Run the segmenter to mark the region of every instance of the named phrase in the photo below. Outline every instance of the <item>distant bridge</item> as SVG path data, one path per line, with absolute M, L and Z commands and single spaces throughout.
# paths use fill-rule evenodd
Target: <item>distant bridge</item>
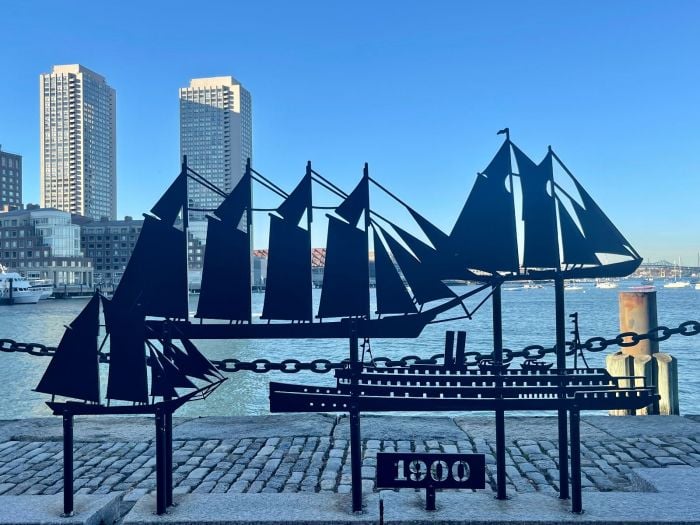
M 674 263 L 662 260 L 663 261 L 649 262 L 643 262 L 635 273 L 635 275 L 640 275 L 660 277 L 689 276 L 700 276 L 700 266 L 687 266 L 689 265 L 678 266 Z

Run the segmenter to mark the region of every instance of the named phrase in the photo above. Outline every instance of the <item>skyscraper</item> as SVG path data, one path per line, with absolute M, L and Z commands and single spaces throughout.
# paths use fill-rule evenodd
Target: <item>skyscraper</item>
M 108 85 L 104 77 L 78 64 L 54 66 L 52 72 L 40 75 L 40 199 L 42 207 L 51 207 L 97 219 L 104 217 L 116 219 L 116 91 Z
M 180 88 L 180 153 L 188 156 L 188 166 L 227 193 L 231 191 L 240 179 L 244 172 L 247 159 L 252 157 L 252 111 L 250 94 L 237 80 L 230 76 L 192 79 L 188 88 Z M 216 208 L 222 199 L 217 195 L 190 180 L 188 190 L 191 208 L 210 210 Z M 190 212 L 190 217 L 195 219 L 203 217 L 205 212 Z
M 22 204 L 22 156 L 2 151 L 2 147 L 0 144 L 0 211 L 21 208 Z

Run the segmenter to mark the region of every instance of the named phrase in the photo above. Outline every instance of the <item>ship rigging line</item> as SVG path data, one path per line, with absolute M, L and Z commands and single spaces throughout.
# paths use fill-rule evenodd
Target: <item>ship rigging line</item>
M 346 193 L 337 186 L 314 170 L 312 168 L 311 173 L 319 178 L 313 178 L 313 180 L 323 187 L 340 197 L 344 199 L 348 197 L 348 194 Z M 375 211 L 370 209 L 369 208 L 369 213 L 385 221 L 393 226 L 393 223 Z M 391 196 L 398 200 L 399 199 L 375 182 L 375 184 Z M 335 207 L 313 207 L 317 209 L 335 209 Z M 374 182 L 372 178 L 368 177 L 369 180 Z M 406 205 L 399 200 L 405 207 Z
M 220 196 L 225 197 L 227 196 L 226 192 L 219 188 L 213 183 L 201 175 L 191 168 L 187 166 L 187 176 L 196 182 L 216 193 Z
M 381 190 L 396 201 L 407 209 L 412 210 L 410 206 L 397 196 L 385 187 L 370 176 L 368 178 L 370 182 L 371 182 Z
M 280 187 L 259 172 L 250 167 L 250 172 L 258 176 L 257 177 L 253 176 L 252 178 L 261 184 L 280 196 L 285 199 L 290 196 Z
M 344 199 L 348 197 L 348 194 L 346 193 L 337 186 L 323 176 L 319 173 L 312 169 L 311 168 L 311 173 L 317 176 L 320 180 L 313 179 L 318 183 L 323 186 L 330 191 L 334 193 L 338 196 Z
M 273 186 L 268 184 L 262 179 L 260 179 L 254 175 L 251 175 L 251 178 L 272 192 L 281 197 L 285 200 L 288 196 L 289 195 L 282 191 L 277 189 Z

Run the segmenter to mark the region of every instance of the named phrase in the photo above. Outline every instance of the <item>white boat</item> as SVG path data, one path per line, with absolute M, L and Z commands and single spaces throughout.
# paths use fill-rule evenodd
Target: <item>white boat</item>
M 54 291 L 54 287 L 52 281 L 47 279 L 34 279 L 29 281 L 31 290 L 41 292 L 40 300 L 48 299 L 53 295 Z
M 583 287 L 576 284 L 567 284 L 564 288 L 565 291 L 578 291 L 583 290 Z
M 696 290 L 700 290 L 700 282 L 696 283 L 694 287 Z
M 685 288 L 690 286 L 690 282 L 682 280 L 682 274 L 680 256 L 676 264 L 676 268 L 674 280 L 666 283 L 662 286 L 665 288 Z
M 532 282 L 525 282 L 522 287 L 524 289 L 542 289 L 543 285 L 538 283 Z
M 690 286 L 690 282 L 681 280 L 680 281 L 676 281 L 668 282 L 663 285 L 664 288 L 685 288 Z
M 597 281 L 595 286 L 597 287 L 595 288 L 606 289 L 614 289 L 618 287 L 618 283 L 614 281 L 611 281 L 605 280 L 603 281 Z
M 33 304 L 38 303 L 42 292 L 31 290 L 29 282 L 19 274 L 14 272 L 7 272 L 5 268 L 0 265 L 0 304 Z

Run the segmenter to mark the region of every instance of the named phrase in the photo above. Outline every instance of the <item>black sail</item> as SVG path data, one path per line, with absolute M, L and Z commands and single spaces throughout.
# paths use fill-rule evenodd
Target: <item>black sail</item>
M 187 178 L 186 171 L 182 171 L 176 178 L 171 185 L 152 208 L 151 212 L 165 222 L 172 225 L 175 221 L 186 203 L 187 187 Z
M 362 230 L 335 217 L 329 216 L 326 259 L 323 281 L 323 285 L 318 313 L 318 318 L 360 316 L 369 316 L 369 284 L 368 239 L 366 230 Z
M 159 356 L 153 349 L 150 349 L 151 379 L 151 388 L 150 395 L 172 399 L 177 397 L 177 393 L 174 386 L 167 375 Z
M 309 214 L 308 220 L 309 224 L 312 220 L 312 180 L 309 166 L 308 172 L 280 206 L 278 207 L 277 212 L 285 219 L 294 224 L 299 224 L 305 212 Z
M 356 226 L 363 213 L 366 213 L 369 208 L 369 188 L 368 169 L 366 164 L 365 166 L 364 176 L 358 184 L 353 190 L 336 209 L 336 213 L 350 224 Z
M 553 180 L 552 157 L 550 152 L 538 166 L 518 148 L 513 144 L 513 150 L 518 167 L 522 194 L 522 218 L 524 222 L 524 245 L 523 266 L 527 268 L 560 268 L 560 260 L 555 202 L 552 193 L 548 193 L 548 189 L 553 192 Z
M 103 298 L 103 306 L 110 336 L 110 358 L 107 391 L 106 398 L 112 399 L 145 403 L 148 401 L 148 393 L 145 340 L 145 315 L 136 308 L 127 310 L 122 309 L 120 305 Z
M 433 268 L 435 264 L 439 263 L 440 256 L 435 249 L 396 225 L 392 223 L 392 227 L 401 239 L 412 252 L 419 261 L 427 268 Z
M 53 395 L 58 395 L 100 403 L 98 349 L 97 343 L 99 324 L 99 294 L 94 294 L 92 298 L 81 312 L 65 331 L 55 354 L 35 390 Z
M 282 218 L 270 214 L 270 225 L 269 248 L 265 295 L 261 319 L 312 321 L 313 316 L 311 268 L 311 235 L 310 226 L 312 219 L 312 181 L 310 167 L 307 167 L 307 173 L 296 187 L 278 208 L 277 212 Z M 308 229 L 301 228 L 299 224 L 306 212 Z
M 213 217 L 208 217 L 207 241 L 204 260 L 200 293 L 196 318 L 251 321 L 251 263 L 250 238 L 247 232 L 241 230 L 236 226 L 225 223 Z
M 311 321 L 313 316 L 311 270 L 311 247 L 310 232 L 287 219 L 271 215 L 270 222 L 269 250 L 265 296 L 262 314 L 262 319 Z
M 221 204 L 215 212 L 216 217 L 208 217 L 207 239 L 202 274 L 201 288 L 196 317 L 201 318 L 243 321 L 251 322 L 251 226 L 248 221 L 251 204 L 251 175 L 247 171 L 241 180 Z
M 185 232 L 163 221 L 149 215 L 144 215 L 144 223 L 135 247 L 126 269 L 112 299 L 113 303 L 123 310 L 129 310 L 139 305 L 145 315 L 182 319 L 186 319 L 188 315 L 187 274 L 187 248 L 185 240 Z
M 160 352 L 152 348 L 150 349 L 151 379 L 151 396 L 159 396 L 172 398 L 177 397 L 176 388 L 182 388 L 195 389 L 196 387 L 177 366 Z
M 395 239 L 382 229 L 382 233 L 386 241 L 412 292 L 418 303 L 423 304 L 438 299 L 454 297 L 454 293 L 427 267 L 424 266 Z
M 222 375 L 214 366 L 196 347 L 189 339 L 182 339 L 181 341 L 189 362 L 188 366 L 182 369 L 191 377 L 195 377 L 208 380 L 208 376 L 213 376 L 220 379 L 224 379 Z
M 581 198 L 583 206 L 572 200 L 575 211 L 585 235 L 595 252 L 616 254 L 630 256 L 638 258 L 638 255 L 629 248 L 629 243 L 590 196 L 574 177 L 572 177 Z
M 587 264 L 599 265 L 600 261 L 596 255 L 591 242 L 585 238 L 564 206 L 557 199 L 557 204 L 561 229 L 562 244 L 563 252 L 563 261 L 565 264 L 578 265 L 589 265 Z
M 513 196 L 510 191 L 511 163 L 510 143 L 508 139 L 501 147 L 489 166 L 478 177 L 460 214 L 450 235 L 451 241 L 457 257 L 466 267 L 491 272 L 504 271 L 517 272 L 519 268 L 518 250 Z
M 417 310 L 384 246 L 383 242 L 375 229 L 374 234 L 375 268 L 376 282 L 376 287 L 375 287 L 377 306 L 376 314 L 409 313 L 415 313 Z
M 449 236 L 430 222 L 424 217 L 410 207 L 407 207 L 408 211 L 432 244 L 435 250 L 445 253 L 447 253 L 450 248 L 450 244 Z

